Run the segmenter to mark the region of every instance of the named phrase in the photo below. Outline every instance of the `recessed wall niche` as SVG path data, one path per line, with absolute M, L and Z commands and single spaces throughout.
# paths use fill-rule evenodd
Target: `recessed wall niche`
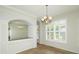
M 28 38 L 28 25 L 26 21 L 20 20 L 13 20 L 9 22 L 8 25 L 8 37 L 9 41 L 15 40 L 26 39 Z

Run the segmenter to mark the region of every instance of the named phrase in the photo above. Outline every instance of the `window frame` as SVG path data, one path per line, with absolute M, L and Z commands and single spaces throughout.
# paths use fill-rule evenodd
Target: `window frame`
M 53 21 L 52 23 L 45 26 L 46 38 L 47 41 L 54 41 L 54 42 L 67 43 L 67 20 L 65 19 Z M 61 31 L 55 31 L 55 29 L 53 31 L 50 31 L 50 30 L 49 31 L 47 30 L 47 26 L 49 26 L 49 25 L 51 26 L 52 24 L 54 24 L 55 22 L 65 21 L 65 24 L 64 24 L 65 25 L 65 39 L 62 39 L 62 40 L 58 39 L 57 40 L 56 39 L 50 39 L 50 38 L 48 39 L 48 37 L 50 37 L 50 36 L 48 36 L 48 34 L 47 33 L 51 34 L 49 32 L 51 32 L 51 33 L 54 32 L 54 35 L 56 35 L 55 32 L 59 32 L 60 33 Z M 54 31 L 55 31 L 55 32 Z M 60 34 L 59 35 L 60 35 Z

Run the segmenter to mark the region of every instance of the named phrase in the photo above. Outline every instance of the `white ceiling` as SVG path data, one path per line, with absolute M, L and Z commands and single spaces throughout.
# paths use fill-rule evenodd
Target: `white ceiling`
M 59 15 L 63 13 L 72 12 L 72 11 L 79 10 L 79 6 L 77 5 L 49 5 L 48 8 L 48 13 L 50 16 L 54 16 Z M 25 12 L 28 12 L 37 16 L 38 17 L 40 17 L 45 15 L 45 6 L 43 5 L 11 5 L 11 7 L 19 9 Z

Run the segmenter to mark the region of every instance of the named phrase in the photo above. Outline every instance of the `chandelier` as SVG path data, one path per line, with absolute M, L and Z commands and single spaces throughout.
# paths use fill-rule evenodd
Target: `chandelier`
M 40 20 L 44 23 L 47 24 L 51 22 L 52 21 L 52 17 L 50 16 L 48 16 L 48 5 L 45 5 L 46 9 L 46 15 Z

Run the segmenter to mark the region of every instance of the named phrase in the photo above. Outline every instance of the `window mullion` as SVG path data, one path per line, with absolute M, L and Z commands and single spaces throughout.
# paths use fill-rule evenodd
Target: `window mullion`
M 54 23 L 54 40 L 56 40 L 56 34 L 55 30 L 56 28 Z
M 60 39 L 60 24 L 59 26 L 59 41 Z

